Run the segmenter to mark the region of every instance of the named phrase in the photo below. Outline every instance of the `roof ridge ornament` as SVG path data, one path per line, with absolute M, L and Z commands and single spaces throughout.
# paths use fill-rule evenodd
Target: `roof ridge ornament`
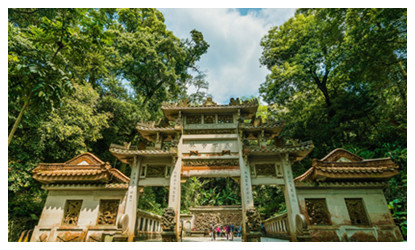
M 203 106 L 217 106 L 217 103 L 213 102 L 212 97 L 207 97 L 206 101 L 203 103 Z

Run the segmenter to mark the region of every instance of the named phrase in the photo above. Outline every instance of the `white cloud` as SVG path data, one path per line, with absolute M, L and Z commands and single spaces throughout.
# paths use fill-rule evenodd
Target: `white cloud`
M 265 79 L 267 72 L 266 68 L 260 68 L 259 61 L 261 54 L 260 40 L 272 26 L 280 25 L 293 15 L 295 9 L 265 9 L 248 11 L 248 14 L 243 16 L 235 9 L 160 9 L 166 20 L 167 28 L 180 38 L 190 38 L 189 32 L 194 28 L 202 32 L 206 41 L 210 44 L 207 54 L 203 55 L 199 63 L 202 70 L 207 72 L 207 79 L 209 82 L 209 88 L 208 93 L 213 95 L 213 100 L 219 103 L 227 103 L 230 97 L 257 96 L 259 86 Z

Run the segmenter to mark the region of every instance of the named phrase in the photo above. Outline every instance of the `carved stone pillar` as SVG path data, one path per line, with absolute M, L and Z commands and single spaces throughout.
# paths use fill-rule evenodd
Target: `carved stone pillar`
M 240 181 L 241 189 L 242 211 L 242 241 L 258 241 L 254 236 L 255 235 L 257 236 L 256 232 L 252 230 L 247 230 L 247 225 L 248 221 L 247 214 L 247 210 L 254 209 L 254 205 L 252 193 L 252 188 L 250 171 L 247 157 L 243 157 L 242 133 L 238 136 L 239 158 L 239 162 L 241 174 Z M 250 233 L 252 237 L 248 236 Z
M 285 185 L 284 192 L 288 218 L 288 231 L 291 241 L 297 241 L 295 233 L 296 231 L 296 217 L 300 212 L 296 191 L 292 171 L 291 164 L 289 160 L 288 154 L 283 156 L 282 162 L 283 168 L 283 173 Z
M 175 221 L 178 222 L 180 221 L 180 210 L 181 188 L 181 178 L 182 156 L 182 144 L 183 140 L 181 137 L 177 146 L 178 152 L 178 156 L 175 163 L 174 167 L 171 173 L 170 179 L 169 194 L 169 203 L 168 207 L 174 211 L 175 215 Z M 180 224 L 176 223 L 173 231 L 167 231 L 163 227 L 163 234 L 162 232 L 163 241 L 181 241 L 180 234 Z M 175 238 L 174 240 L 169 240 L 174 232 Z
M 130 179 L 127 196 L 127 200 L 126 205 L 125 212 L 128 216 L 128 241 L 132 242 L 135 235 L 134 231 L 135 227 L 137 210 L 138 196 L 138 191 L 137 193 L 138 186 L 139 170 L 140 172 L 141 163 L 142 159 L 139 159 L 135 157 L 132 165 L 131 166 L 131 174 Z

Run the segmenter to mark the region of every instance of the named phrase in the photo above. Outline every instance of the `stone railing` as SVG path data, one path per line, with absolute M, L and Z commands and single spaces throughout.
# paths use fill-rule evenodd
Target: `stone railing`
M 136 240 L 142 240 L 161 237 L 161 216 L 152 213 L 137 209 L 136 230 Z
M 285 213 L 268 219 L 262 222 L 266 232 L 266 236 L 271 237 L 273 237 L 283 239 L 288 239 L 289 237 L 289 228 L 287 213 Z

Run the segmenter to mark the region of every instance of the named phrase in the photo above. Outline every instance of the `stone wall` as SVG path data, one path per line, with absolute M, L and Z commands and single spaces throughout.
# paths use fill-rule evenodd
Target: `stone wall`
M 381 188 L 348 188 L 344 187 L 330 188 L 301 188 L 297 187 L 297 192 L 301 213 L 305 215 L 307 219 L 311 236 L 313 241 L 403 241 L 402 236 L 398 228 L 395 224 L 388 208 L 383 192 Z M 352 211 L 350 207 L 348 208 L 348 200 L 360 200 L 361 205 Z
M 233 223 L 235 225 L 241 225 L 242 221 L 242 210 L 241 206 L 201 206 L 189 210 L 194 215 L 194 219 L 193 230 L 200 231 L 207 231 L 213 225 L 220 225 L 220 226 Z
M 96 187 L 91 187 L 88 191 L 88 187 L 86 184 L 83 190 L 50 190 L 37 226 L 34 229 L 31 239 L 32 242 L 45 241 L 105 241 L 106 235 L 115 235 L 119 230 L 116 223 L 120 217 L 124 212 L 126 190 L 96 190 Z M 66 221 L 67 210 L 72 213 L 67 207 L 69 201 L 80 201 L 79 211 L 70 222 Z M 111 201 L 117 204 L 106 208 L 111 210 L 115 209 L 115 211 L 103 211 L 100 207 L 103 201 Z M 106 221 L 100 219 L 104 213 L 110 220 Z

